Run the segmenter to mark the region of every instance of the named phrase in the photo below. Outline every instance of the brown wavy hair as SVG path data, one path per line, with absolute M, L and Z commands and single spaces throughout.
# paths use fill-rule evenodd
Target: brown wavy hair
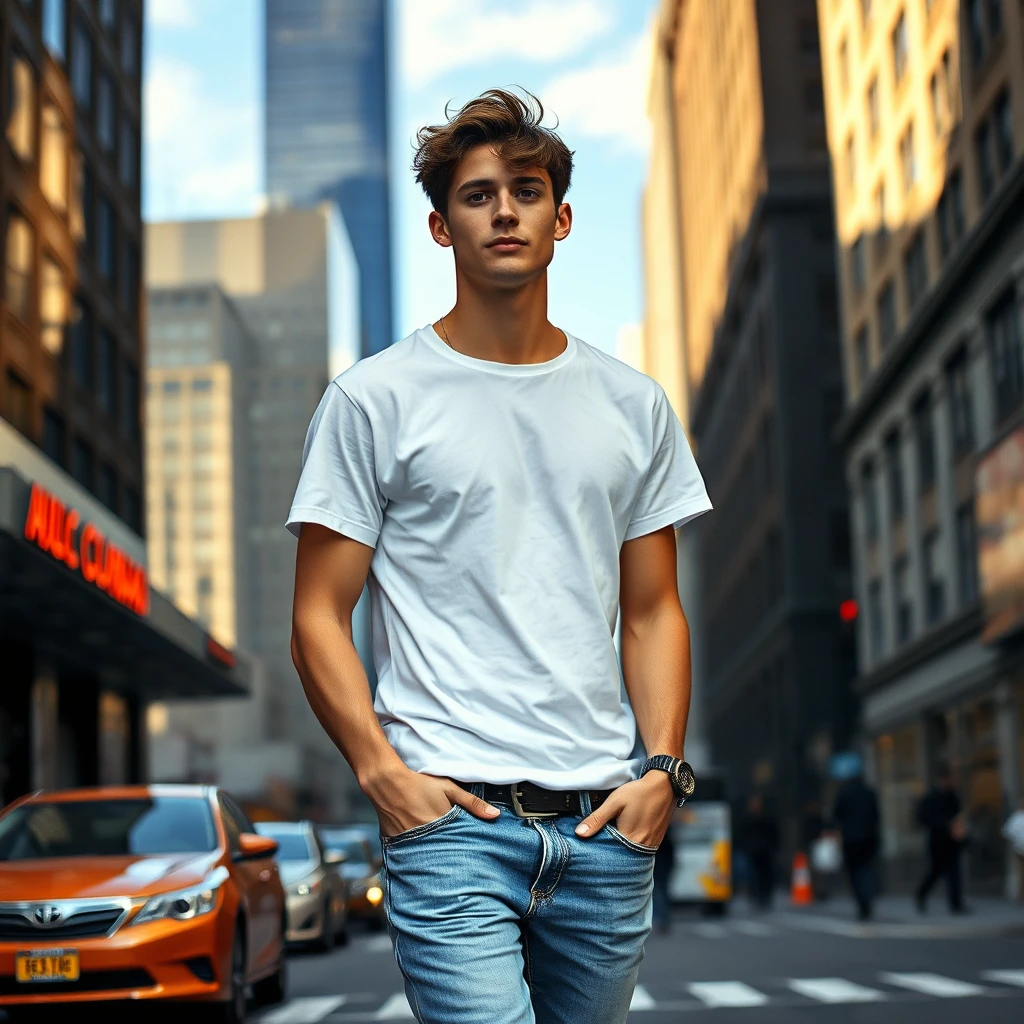
M 538 98 L 523 89 L 523 95 L 505 89 L 491 89 L 467 103 L 452 116 L 443 124 L 423 127 L 416 133 L 417 149 L 412 164 L 417 182 L 421 184 L 436 211 L 447 217 L 448 196 L 455 170 L 468 151 L 479 144 L 491 144 L 502 159 L 516 169 L 535 166 L 543 167 L 551 177 L 555 207 L 561 204 L 570 185 L 574 155 L 555 131 L 541 125 L 545 110 Z

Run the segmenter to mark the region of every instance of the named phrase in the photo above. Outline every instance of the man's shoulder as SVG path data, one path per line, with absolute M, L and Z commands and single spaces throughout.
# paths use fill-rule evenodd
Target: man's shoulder
M 619 358 L 577 337 L 578 349 L 583 362 L 620 396 L 626 396 L 651 404 L 664 393 L 662 387 L 655 379 Z
M 332 383 L 354 400 L 358 401 L 380 392 L 383 387 L 400 384 L 403 379 L 408 379 L 422 353 L 416 337 L 419 332 L 415 332 L 377 353 L 361 358 L 336 376 Z

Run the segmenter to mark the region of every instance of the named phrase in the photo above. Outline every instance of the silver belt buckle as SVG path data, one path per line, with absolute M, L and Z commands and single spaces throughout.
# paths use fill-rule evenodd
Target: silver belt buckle
M 522 806 L 519 800 L 521 793 L 517 784 L 511 784 L 510 787 L 512 805 L 516 815 L 521 818 L 550 818 L 558 816 L 558 812 L 527 812 Z

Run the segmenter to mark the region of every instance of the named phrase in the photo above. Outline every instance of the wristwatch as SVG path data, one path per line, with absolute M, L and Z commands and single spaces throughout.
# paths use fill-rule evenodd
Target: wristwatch
M 650 756 L 643 764 L 640 774 L 641 778 L 652 770 L 658 770 L 666 772 L 669 776 L 678 807 L 682 806 L 687 799 L 692 796 L 695 786 L 695 777 L 691 766 L 684 760 L 665 754 Z

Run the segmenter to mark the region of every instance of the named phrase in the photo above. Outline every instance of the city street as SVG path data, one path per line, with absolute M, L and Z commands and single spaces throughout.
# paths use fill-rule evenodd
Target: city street
M 939 908 L 918 926 L 886 921 L 884 913 L 876 925 L 854 926 L 839 905 L 833 915 L 798 913 L 781 905 L 776 911 L 754 917 L 740 908 L 719 921 L 680 913 L 669 936 L 651 936 L 629 1020 L 651 1024 L 666 1024 L 675 1020 L 780 1024 L 785 1021 L 869 1022 L 926 1021 L 932 1024 L 970 1020 L 995 1024 L 1024 1020 L 1024 908 L 1020 913 L 1020 927 L 981 918 L 952 923 Z M 387 936 L 357 933 L 348 947 L 329 954 L 298 953 L 291 961 L 291 998 L 287 1004 L 255 1016 L 267 1024 L 301 1024 L 412 1019 Z

